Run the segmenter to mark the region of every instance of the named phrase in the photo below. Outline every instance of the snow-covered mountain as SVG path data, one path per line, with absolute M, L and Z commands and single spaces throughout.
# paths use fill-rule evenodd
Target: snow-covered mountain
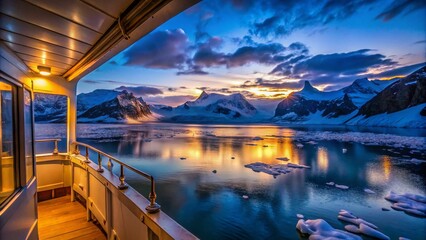
M 222 122 L 253 122 L 258 120 L 257 111 L 255 107 L 247 101 L 247 100 L 243 95 L 239 93 L 228 95 L 213 93 L 208 94 L 204 90 L 197 99 L 193 101 L 188 101 L 183 104 L 173 108 L 162 106 L 151 107 L 151 110 L 160 116 L 164 121 L 183 122 L 201 123 Z
M 113 99 L 117 97 L 120 93 L 120 91 L 115 90 L 101 89 L 97 89 L 93 91 L 88 93 L 84 93 L 78 94 L 77 99 L 77 113 L 78 115 L 83 113 L 90 108 L 91 108 L 99 104 Z
M 279 103 L 275 111 L 274 121 L 308 124 L 341 124 L 352 117 L 357 113 L 357 109 L 394 81 L 370 81 L 365 78 L 355 80 L 351 85 L 336 91 L 324 92 L 315 88 L 306 80 L 303 89 L 297 92 L 293 92 L 289 96 Z
M 34 93 L 34 110 L 35 122 L 66 123 L 67 105 L 67 96 L 48 94 L 44 94 Z
M 152 120 L 151 113 L 147 104 L 142 100 L 137 98 L 131 93 L 125 90 L 121 91 L 116 97 L 94 106 L 90 108 L 83 113 L 78 116 L 78 122 L 97 122 L 120 123 L 133 123 L 148 120 Z
M 387 126 L 426 128 L 426 66 L 417 71 L 393 83 L 364 104 L 359 110 L 358 114 L 347 122 L 347 124 L 356 125 L 379 126 L 389 127 Z

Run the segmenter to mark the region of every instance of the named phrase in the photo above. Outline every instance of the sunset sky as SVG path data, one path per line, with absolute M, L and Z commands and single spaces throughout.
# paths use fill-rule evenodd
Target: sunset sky
M 390 1 L 368 0 L 338 1 L 280 0 L 261 1 L 251 0 L 211 0 L 201 2 L 173 18 L 122 52 L 81 80 L 78 86 L 78 92 L 89 92 L 95 89 L 127 89 L 142 97 L 149 103 L 159 103 L 175 106 L 193 98 L 203 91 L 228 94 L 241 91 L 247 98 L 283 98 L 291 92 L 302 88 L 304 80 L 308 80 L 317 88 L 328 91 L 335 90 L 348 85 L 358 78 L 367 77 L 371 79 L 386 79 L 407 74 L 425 65 L 426 59 L 426 0 L 404 0 Z

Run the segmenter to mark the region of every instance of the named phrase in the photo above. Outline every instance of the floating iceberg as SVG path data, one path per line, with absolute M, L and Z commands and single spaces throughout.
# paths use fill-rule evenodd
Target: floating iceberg
M 250 198 L 246 195 L 243 195 L 242 197 L 243 199 L 247 199 Z
M 322 239 L 333 239 L 354 240 L 361 240 L 362 238 L 354 234 L 341 230 L 335 229 L 324 220 L 322 219 L 310 220 L 306 220 L 300 219 L 295 227 L 303 234 L 310 235 L 309 240 Z
M 426 217 L 426 196 L 417 195 L 413 194 L 405 193 L 407 194 L 397 194 L 393 192 L 391 192 L 384 198 L 387 200 L 393 202 L 392 206 L 391 207 L 396 210 L 403 211 L 408 214 L 411 214 L 423 217 Z
M 381 232 L 370 227 L 362 223 L 361 223 L 359 227 L 355 225 L 347 225 L 345 226 L 345 230 L 346 230 L 353 233 L 359 234 L 363 234 L 367 236 L 372 237 L 377 239 L 390 240 L 390 238 L 386 235 Z
M 345 148 L 343 148 L 342 151 L 343 154 L 347 153 L 347 149 Z
M 345 226 L 345 230 L 346 230 L 353 233 L 359 234 L 363 234 L 374 238 L 381 239 L 386 239 L 384 240 L 390 239 L 389 237 L 377 230 L 375 230 L 379 228 L 377 226 L 361 218 L 356 217 L 354 214 L 346 210 L 340 210 L 338 217 L 339 220 L 351 223 L 353 223 Z
M 333 182 L 327 182 L 326 184 L 330 186 L 334 186 L 336 184 Z
M 296 214 L 297 218 L 302 219 L 304 218 L 304 215 L 300 214 Z

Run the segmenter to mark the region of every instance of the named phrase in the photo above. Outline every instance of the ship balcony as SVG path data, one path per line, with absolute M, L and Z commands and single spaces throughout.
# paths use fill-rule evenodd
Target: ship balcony
M 36 146 L 41 143 L 51 145 L 51 152 L 36 155 L 37 189 L 38 195 L 39 239 L 69 239 L 73 238 L 108 239 L 198 239 L 177 223 L 160 209 L 160 205 L 156 204 L 155 182 L 152 176 L 124 163 L 112 156 L 84 143 L 73 142 L 69 152 L 62 153 L 58 151 L 58 143 L 61 139 L 45 139 L 36 141 Z M 149 195 L 145 197 L 126 183 L 126 172 L 138 175 L 142 181 L 149 181 L 150 191 Z

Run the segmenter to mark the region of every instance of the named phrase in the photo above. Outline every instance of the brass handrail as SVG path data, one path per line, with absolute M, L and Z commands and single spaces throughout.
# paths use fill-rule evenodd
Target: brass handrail
M 49 139 L 38 139 L 34 141 L 37 142 L 54 142 L 54 149 L 52 153 L 55 155 L 57 155 L 59 153 L 58 146 L 58 142 L 62 141 L 61 140 L 61 139 L 56 138 L 53 138 Z
M 149 180 L 151 184 L 150 185 L 151 189 L 149 195 L 150 203 L 145 209 L 150 213 L 154 213 L 159 211 L 161 207 L 160 205 L 156 203 L 155 182 L 154 177 L 125 163 L 110 155 L 96 148 L 84 143 L 78 142 L 73 142 L 75 148 L 73 153 L 80 156 L 79 146 L 84 147 L 85 149 L 85 158 L 84 163 L 90 163 L 89 156 L 89 149 L 97 153 L 98 155 L 98 167 L 97 171 L 101 173 L 105 170 L 102 167 L 102 156 L 103 156 L 109 159 L 108 164 L 108 168 L 112 173 L 113 163 L 110 161 L 113 161 L 120 164 L 120 175 L 119 177 L 120 183 L 117 187 L 118 189 L 123 190 L 128 188 L 128 186 L 125 182 L 124 167 L 125 167 Z

